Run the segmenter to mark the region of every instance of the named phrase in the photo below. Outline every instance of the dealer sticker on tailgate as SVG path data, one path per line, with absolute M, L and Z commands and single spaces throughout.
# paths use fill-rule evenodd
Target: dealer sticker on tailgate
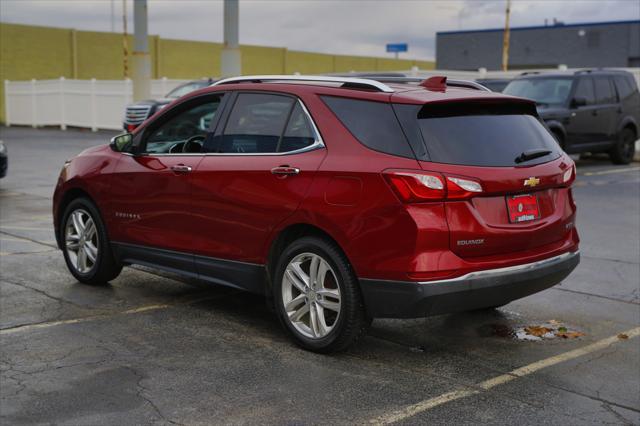
M 511 223 L 517 223 L 534 220 L 540 218 L 540 212 L 536 195 L 528 194 L 522 194 L 524 195 L 506 196 L 509 218 Z

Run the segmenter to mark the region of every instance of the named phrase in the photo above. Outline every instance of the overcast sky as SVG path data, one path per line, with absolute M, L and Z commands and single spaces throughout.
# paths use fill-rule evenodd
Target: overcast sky
M 385 44 L 392 42 L 408 42 L 410 51 L 404 57 L 420 59 L 433 59 L 435 55 L 435 32 L 451 30 L 495 28 L 504 26 L 505 0 L 240 0 L 240 42 L 246 44 L 286 47 L 295 50 L 359 55 L 392 56 L 385 52 Z M 0 21 L 100 31 L 111 31 L 111 6 L 113 2 L 115 12 L 115 31 L 122 32 L 122 0 L 4 0 L 0 0 Z M 222 42 L 222 2 L 215 0 L 148 0 L 149 32 L 168 38 Z M 568 24 L 588 22 L 640 19 L 640 0 L 514 0 L 512 6 L 512 26 L 544 25 L 545 19 L 551 20 L 555 18 Z M 132 29 L 132 0 L 127 0 L 130 32 Z

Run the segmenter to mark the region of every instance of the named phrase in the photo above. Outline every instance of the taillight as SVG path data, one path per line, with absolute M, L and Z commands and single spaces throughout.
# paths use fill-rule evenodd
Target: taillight
M 439 173 L 431 172 L 410 171 L 400 170 L 389 170 L 384 172 L 384 176 L 391 186 L 394 191 L 403 202 L 409 203 L 413 203 L 433 201 L 441 201 L 447 199 L 465 199 L 482 192 L 482 188 L 480 183 L 473 180 L 449 176 L 446 177 Z
M 461 199 L 468 198 L 472 196 L 482 192 L 482 187 L 480 183 L 475 181 L 456 177 L 451 177 L 447 176 L 447 199 Z
M 573 165 L 563 173 L 563 177 L 562 179 L 563 185 L 570 186 L 571 186 L 576 177 L 576 174 L 575 165 Z

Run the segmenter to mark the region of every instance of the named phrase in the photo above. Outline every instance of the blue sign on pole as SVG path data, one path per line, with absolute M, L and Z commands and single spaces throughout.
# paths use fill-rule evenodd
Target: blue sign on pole
M 389 52 L 395 53 L 402 52 L 407 52 L 408 50 L 408 44 L 406 43 L 391 43 L 386 45 L 386 51 Z

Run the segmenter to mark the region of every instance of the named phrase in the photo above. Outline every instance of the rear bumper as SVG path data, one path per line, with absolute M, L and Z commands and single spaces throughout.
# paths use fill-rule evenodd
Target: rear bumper
M 361 279 L 360 282 L 368 314 L 376 318 L 416 318 L 503 305 L 512 301 L 546 289 L 559 283 L 571 273 L 579 263 L 580 257 L 579 252 L 570 252 L 540 261 L 510 267 L 473 272 L 457 278 L 425 282 L 390 281 L 367 279 Z

